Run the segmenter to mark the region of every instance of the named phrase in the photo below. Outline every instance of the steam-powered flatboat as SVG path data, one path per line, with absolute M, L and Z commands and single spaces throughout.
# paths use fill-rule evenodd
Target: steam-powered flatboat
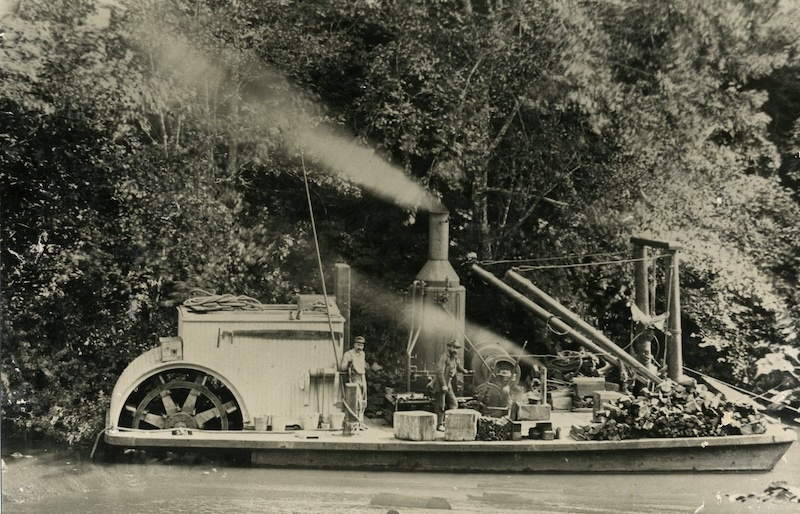
M 667 262 L 668 315 L 659 320 L 666 323 L 666 377 L 655 371 L 648 337 L 636 342 L 630 354 L 513 270 L 502 281 L 473 263 L 469 270 L 574 341 L 606 364 L 583 376 L 580 369 L 557 377 L 544 365 L 492 341 L 473 341 L 465 327 L 466 292 L 448 258 L 448 212 L 430 213 L 429 258 L 411 285 L 411 327 L 408 335 L 405 391 L 386 390 L 380 417 L 364 419 L 359 414 L 357 387 L 347 382 L 339 367 L 342 354 L 350 345 L 350 271 L 347 265 L 337 264 L 333 294 L 299 295 L 293 304 L 265 305 L 245 297 L 222 296 L 191 299 L 178 308 L 178 336 L 161 338 L 158 344 L 131 362 L 116 382 L 107 414 L 105 441 L 115 447 L 145 449 L 231 450 L 249 452 L 253 465 L 277 467 L 488 472 L 612 472 L 771 471 L 797 437 L 793 431 L 753 410 L 748 411 L 714 390 L 717 383 L 687 378 L 681 358 L 680 303 L 677 272 L 679 245 L 634 238 L 637 322 L 643 334 L 656 324 L 649 301 L 648 266 L 656 264 L 649 251 L 662 252 L 658 260 Z M 453 338 L 460 343 L 460 357 L 469 371 L 460 382 L 459 408 L 447 411 L 445 431 L 437 431 L 429 383 L 435 374 L 436 358 Z M 621 412 L 638 400 L 624 386 L 606 379 L 603 372 L 614 365 L 640 391 L 651 392 L 635 411 Z

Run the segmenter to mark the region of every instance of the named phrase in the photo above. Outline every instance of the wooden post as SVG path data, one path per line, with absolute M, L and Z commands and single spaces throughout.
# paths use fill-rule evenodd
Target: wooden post
M 667 349 L 667 369 L 668 377 L 677 382 L 683 377 L 682 338 L 681 315 L 679 264 L 679 258 L 676 250 L 670 252 L 670 257 L 667 287 L 669 291 L 669 321 Z
M 647 246 L 635 243 L 633 256 L 635 260 L 634 266 L 635 284 L 635 302 L 638 309 L 648 316 L 652 315 L 649 298 L 649 279 L 648 275 L 649 259 Z M 635 327 L 635 333 L 636 337 L 633 347 L 633 351 L 638 361 L 648 367 L 651 367 L 652 355 L 652 349 L 651 345 L 652 335 L 652 331 L 646 323 L 637 323 Z
M 635 246 L 646 246 L 665 250 L 669 253 L 670 257 L 665 270 L 665 291 L 669 301 L 667 308 L 669 315 L 669 320 L 666 338 L 667 369 L 668 377 L 677 382 L 683 377 L 682 370 L 683 365 L 682 350 L 680 290 L 679 263 L 678 252 L 682 249 L 682 245 L 672 242 L 661 241 L 635 237 L 630 239 Z M 639 292 L 637 286 L 637 306 L 638 304 Z
M 345 417 L 343 429 L 343 435 L 352 435 L 356 432 L 361 420 L 358 418 L 359 408 L 359 388 L 358 384 L 348 383 L 345 386 Z
M 344 351 L 350 349 L 351 345 L 350 337 L 351 297 L 351 274 L 349 265 L 338 263 L 335 266 L 335 288 L 334 292 L 340 313 L 345 320 L 343 333 Z

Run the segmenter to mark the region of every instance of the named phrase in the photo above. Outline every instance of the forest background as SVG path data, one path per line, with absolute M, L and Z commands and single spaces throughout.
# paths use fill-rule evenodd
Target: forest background
M 353 266 L 353 332 L 367 336 L 369 360 L 384 367 L 370 378 L 376 389 L 401 383 L 406 334 L 404 293 L 427 257 L 427 208 L 436 200 L 451 211 L 451 258 L 455 264 L 474 256 L 495 274 L 525 262 L 531 280 L 624 346 L 631 340 L 632 265 L 584 265 L 629 258 L 632 235 L 680 243 L 685 364 L 754 391 L 797 388 L 800 317 L 800 53 L 800 11 L 791 0 L 324 0 L 12 0 L 3 4 L 0 82 L 0 181 L 2 208 L 2 414 L 4 430 L 29 430 L 79 445 L 92 440 L 102 427 L 109 394 L 126 363 L 177 329 L 175 307 L 196 287 L 220 293 L 248 294 L 264 302 L 289 302 L 298 291 L 321 291 L 303 172 L 307 172 L 325 274 L 341 261 Z M 477 326 L 544 354 L 571 347 L 535 319 L 457 267 L 467 291 L 467 317 Z

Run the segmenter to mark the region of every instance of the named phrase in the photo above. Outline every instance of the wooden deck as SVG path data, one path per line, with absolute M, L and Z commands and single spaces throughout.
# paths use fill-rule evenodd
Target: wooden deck
M 129 448 L 195 449 L 250 451 L 252 463 L 256 466 L 329 469 L 354 469 L 465 472 L 552 472 L 575 473 L 684 472 L 755 472 L 771 470 L 796 439 L 796 433 L 777 423 L 771 423 L 766 433 L 758 435 L 701 438 L 647 439 L 616 441 L 576 441 L 568 436 L 572 424 L 586 424 L 588 420 L 586 413 L 554 412 L 551 421 L 561 431 L 561 438 L 550 441 L 524 438 L 519 441 L 486 442 L 480 441 L 459 442 L 445 441 L 440 432 L 435 441 L 406 441 L 395 439 L 392 428 L 383 420 L 370 420 L 369 429 L 347 437 L 339 431 L 305 430 L 279 432 L 176 430 L 107 430 L 105 437 L 109 444 Z M 527 427 L 523 425 L 522 436 L 527 435 Z

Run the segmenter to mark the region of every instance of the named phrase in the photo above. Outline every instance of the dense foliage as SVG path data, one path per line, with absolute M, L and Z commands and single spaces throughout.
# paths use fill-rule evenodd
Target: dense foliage
M 560 264 L 585 264 L 590 258 L 549 261 L 535 259 L 605 253 L 626 256 L 631 235 L 675 241 L 683 245 L 681 273 L 687 365 L 767 389 L 796 372 L 797 332 L 800 328 L 798 164 L 800 145 L 797 11 L 792 2 L 739 0 L 549 1 L 500 0 L 162 1 L 14 1 L 4 14 L 0 106 L 0 187 L 2 191 L 2 420 L 78 442 L 87 440 L 101 427 L 108 394 L 124 365 L 163 335 L 174 334 L 174 306 L 194 287 L 254 296 L 264 301 L 286 301 L 295 290 L 320 290 L 303 177 L 308 172 L 324 266 L 346 261 L 354 268 L 354 329 L 377 343 L 371 357 L 385 367 L 370 372 L 386 383 L 397 381 L 404 343 L 401 294 L 425 259 L 424 197 L 400 200 L 379 187 L 425 190 L 450 209 L 453 262 L 472 253 L 499 275 L 513 261 L 525 260 L 532 280 L 624 345 L 630 337 L 631 267 L 616 265 L 565 267 Z M 508 337 L 549 350 L 566 343 L 465 274 L 470 319 Z M 387 178 L 394 172 L 408 182 L 402 187 Z

